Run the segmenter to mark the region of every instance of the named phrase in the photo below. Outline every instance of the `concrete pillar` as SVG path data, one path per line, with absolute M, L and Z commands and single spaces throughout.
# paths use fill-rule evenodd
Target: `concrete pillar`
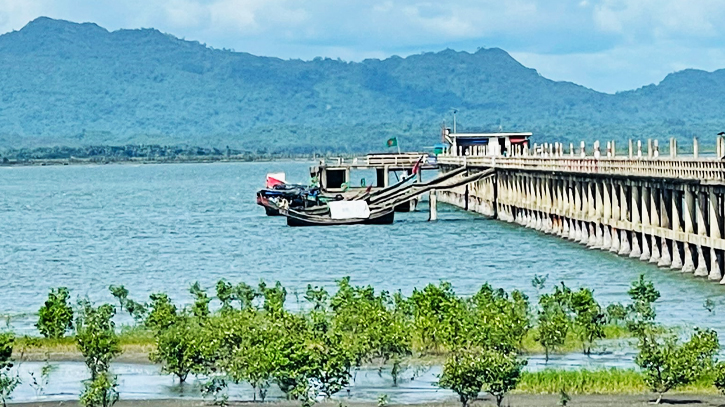
M 659 239 L 656 235 L 656 230 L 660 225 L 660 218 L 658 201 L 661 187 L 657 185 L 653 184 L 650 189 L 650 225 L 652 228 L 652 232 L 650 236 L 651 250 L 650 263 L 659 263 L 660 259 L 660 250 Z
M 612 201 L 610 189 L 612 184 L 606 179 L 602 181 L 601 185 L 603 196 L 603 207 L 601 208 L 602 214 L 601 226 L 603 230 L 603 241 L 601 247 L 602 250 L 609 250 L 612 245 L 611 221 L 612 213 Z
M 635 184 L 631 185 L 631 223 L 632 227 L 631 240 L 631 248 L 630 257 L 635 258 L 639 258 L 642 254 L 640 243 L 641 243 L 640 235 L 636 231 L 637 227 L 641 228 L 640 217 L 640 186 Z
M 627 187 L 624 182 L 618 181 L 619 185 L 619 203 L 621 204 L 621 208 L 619 214 L 620 215 L 619 220 L 622 222 L 629 222 L 629 203 L 627 197 Z M 629 256 L 631 252 L 631 247 L 629 239 L 629 231 L 622 228 L 619 231 L 619 235 L 620 241 L 618 254 L 624 256 Z
M 647 158 L 651 159 L 652 157 L 653 159 L 653 146 L 652 139 L 648 139 L 647 146 Z
M 681 203 L 680 195 L 679 191 L 673 190 L 671 198 L 671 210 L 672 216 L 670 217 L 672 230 L 676 233 L 682 232 L 682 226 L 680 222 L 680 210 L 679 206 Z M 672 262 L 670 268 L 673 269 L 681 269 L 683 266 L 683 259 L 680 250 L 680 248 L 683 243 L 677 238 L 672 240 Z
M 429 221 L 436 221 L 437 219 L 437 194 L 436 190 L 431 190 L 429 193 Z
M 676 139 L 673 137 L 671 137 L 670 140 L 670 158 L 676 158 L 677 154 L 677 150 Z
M 695 200 L 693 191 L 691 190 L 689 186 L 685 186 L 683 204 L 684 232 L 687 234 L 694 234 L 695 207 Z M 693 258 L 692 245 L 688 241 L 688 236 L 683 243 L 684 249 L 684 259 L 683 266 L 681 271 L 687 273 L 694 272 L 695 268 Z
M 601 181 L 595 180 L 593 183 L 593 187 L 595 196 L 595 200 L 594 217 L 593 225 L 595 230 L 595 239 L 594 243 L 592 247 L 597 248 L 602 248 L 604 243 L 603 232 L 603 225 L 601 220 L 603 216 L 603 185 Z
M 707 200 L 707 195 L 699 191 L 696 196 L 697 200 L 696 211 L 697 233 L 701 238 L 707 236 L 707 225 L 705 221 L 705 214 L 708 209 Z M 697 253 L 697 263 L 694 275 L 704 277 L 708 276 L 708 266 L 705 261 L 704 250 L 703 246 L 699 243 L 696 245 Z
M 650 224 L 650 189 L 647 184 L 641 185 L 641 214 L 642 234 L 641 247 L 642 253 L 639 260 L 648 261 L 651 256 L 649 241 L 647 234 L 649 230 Z
M 659 208 L 660 226 L 664 229 L 671 230 L 671 226 L 670 217 L 667 208 L 668 199 L 669 197 L 665 188 L 660 188 L 659 199 Z M 660 239 L 660 259 L 658 263 L 658 267 L 670 267 L 672 263 L 672 258 L 670 250 L 670 242 L 664 237 Z M 671 197 L 668 202 L 672 202 Z M 669 192 L 674 194 L 674 191 Z
M 715 191 L 711 186 L 708 190 L 709 211 L 710 237 L 711 241 L 715 239 L 720 239 L 722 236 L 722 232 L 720 228 L 720 215 L 718 197 Z M 720 261 L 716 248 L 710 247 L 710 271 L 708 277 L 711 280 L 715 280 L 719 281 L 723 278 Z M 718 142 L 720 141 L 720 137 L 718 137 Z
M 383 169 L 383 187 L 386 187 L 390 185 L 389 182 L 389 174 L 390 176 L 389 170 L 389 166 L 385 165 Z

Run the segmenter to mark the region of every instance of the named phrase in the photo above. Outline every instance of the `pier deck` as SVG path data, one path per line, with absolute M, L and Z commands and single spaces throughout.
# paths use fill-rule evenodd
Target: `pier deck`
M 587 155 L 583 146 L 576 152 L 571 144 L 567 152 L 558 143 L 510 151 L 510 156 L 490 155 L 474 150 L 463 156 L 456 151 L 448 151 L 436 158 L 442 172 L 462 167 L 494 170 L 495 175 L 456 189 L 438 192 L 439 200 L 504 221 L 512 222 L 577 242 L 594 249 L 604 250 L 656 264 L 663 268 L 674 269 L 725 284 L 724 271 L 725 240 L 723 234 L 725 183 L 725 162 L 719 159 L 725 152 L 725 139 L 718 138 L 716 157 L 699 157 L 695 140 L 694 155 L 677 157 L 676 141 L 671 140 L 670 156 L 661 157 L 657 148 L 650 142 L 644 155 L 640 146 L 635 153 L 631 142 L 627 156 L 615 156 L 611 145 L 603 155 L 596 144 L 593 154 Z

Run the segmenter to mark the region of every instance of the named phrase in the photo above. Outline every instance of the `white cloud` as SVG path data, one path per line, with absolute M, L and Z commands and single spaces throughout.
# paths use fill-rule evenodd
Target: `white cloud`
M 687 67 L 714 69 L 724 66 L 725 35 L 720 28 L 725 18 L 725 4 L 720 0 L 454 0 L 444 3 L 427 0 L 32 0 L 0 0 L 0 32 L 19 29 L 30 20 L 42 15 L 76 21 L 93 21 L 108 29 L 153 27 L 177 36 L 202 42 L 218 48 L 231 48 L 263 55 L 309 59 L 320 56 L 353 60 L 452 48 L 472 51 L 481 46 L 503 48 L 546 76 L 578 82 L 596 89 L 611 91 L 628 89 L 659 81 L 670 71 Z
M 668 42 L 665 46 L 657 47 L 642 46 L 638 47 L 620 47 L 597 53 L 554 55 L 527 53 L 512 53 L 513 56 L 525 65 L 536 68 L 540 74 L 550 79 L 568 81 L 576 83 L 602 92 L 613 93 L 618 91 L 635 89 L 646 85 L 659 83 L 669 73 L 693 67 L 710 71 L 722 68 L 725 60 L 725 49 L 719 48 L 695 49 Z

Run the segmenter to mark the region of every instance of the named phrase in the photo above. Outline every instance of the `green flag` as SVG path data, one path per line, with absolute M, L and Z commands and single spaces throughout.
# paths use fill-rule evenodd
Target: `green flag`
M 394 147 L 398 145 L 398 142 L 397 137 L 393 137 L 387 140 L 387 147 Z

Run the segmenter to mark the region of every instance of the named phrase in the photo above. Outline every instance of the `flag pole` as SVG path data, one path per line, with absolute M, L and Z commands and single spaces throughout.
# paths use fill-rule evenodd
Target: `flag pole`
M 399 139 L 400 138 L 396 137 L 396 143 L 398 151 L 399 156 L 401 154 L 400 143 Z

